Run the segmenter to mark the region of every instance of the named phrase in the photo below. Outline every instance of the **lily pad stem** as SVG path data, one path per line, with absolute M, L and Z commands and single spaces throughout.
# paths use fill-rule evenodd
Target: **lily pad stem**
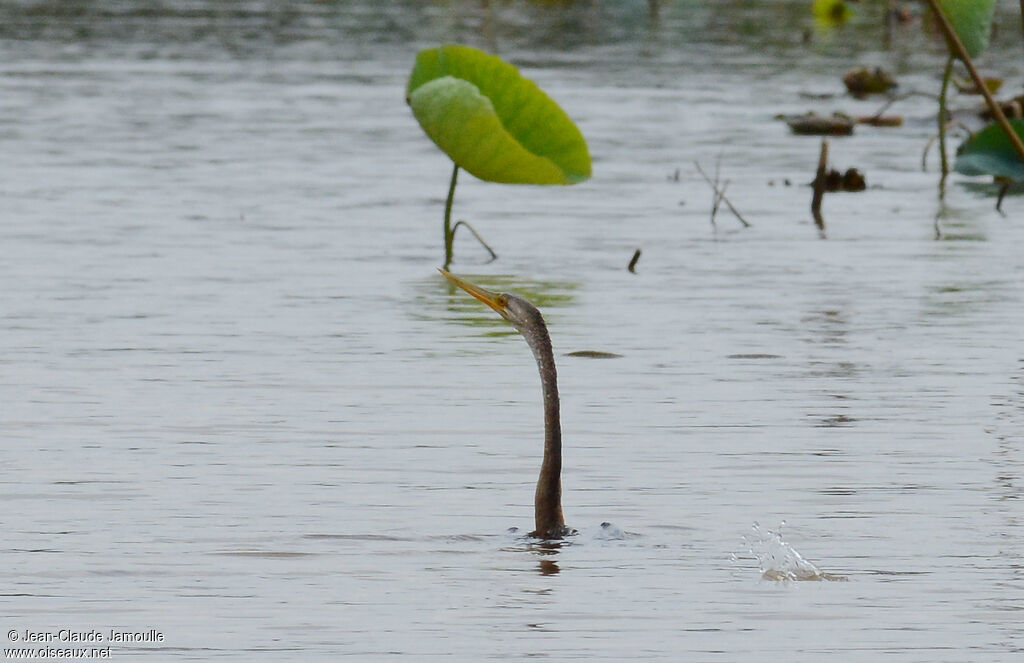
M 951 53 L 947 61 L 942 81 L 942 85 L 938 101 L 938 136 L 941 170 L 939 193 L 940 198 L 944 197 L 945 184 L 949 171 L 949 166 L 946 147 L 947 99 L 947 93 L 953 70 L 954 57 Z
M 455 231 L 461 226 L 465 226 L 488 252 L 490 253 L 492 261 L 497 259 L 497 254 L 483 239 L 477 231 L 465 220 L 460 220 L 452 227 L 452 237 L 454 240 Z
M 941 28 L 953 50 L 954 54 L 962 61 L 968 70 L 973 80 L 982 93 L 988 106 L 996 121 L 1003 129 L 1021 160 L 1024 161 L 1024 143 L 1013 129 L 998 103 L 995 101 L 973 63 L 962 42 L 939 5 L 937 0 L 927 0 Z
M 454 230 L 451 225 L 451 214 L 459 167 L 456 163 L 453 169 L 450 186 L 446 202 L 444 217 L 444 234 L 445 256 L 444 269 L 448 269 L 452 260 L 453 254 L 453 248 Z

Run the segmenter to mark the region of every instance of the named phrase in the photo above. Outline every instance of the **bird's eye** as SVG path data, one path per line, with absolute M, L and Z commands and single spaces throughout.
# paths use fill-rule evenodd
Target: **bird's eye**
M 506 308 L 508 305 L 508 299 L 506 295 L 504 294 L 499 294 L 498 299 L 499 304 L 502 308 Z

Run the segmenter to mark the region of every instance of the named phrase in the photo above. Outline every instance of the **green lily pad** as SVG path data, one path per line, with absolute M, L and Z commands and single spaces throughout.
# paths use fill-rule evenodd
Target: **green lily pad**
M 482 180 L 504 183 L 539 184 L 574 184 L 588 179 L 592 173 L 588 148 L 580 131 L 564 111 L 531 81 L 521 76 L 516 68 L 497 57 L 467 46 L 446 45 L 419 52 L 408 83 L 406 98 L 416 118 L 429 137 L 459 166 Z
M 991 32 L 995 5 L 995 0 L 938 0 L 944 13 L 962 42 L 969 56 L 974 58 L 981 54 L 988 46 Z
M 987 175 L 1007 178 L 1018 181 L 1024 180 L 1024 162 L 1019 157 L 1005 132 L 998 124 L 993 123 L 971 136 L 960 146 L 954 165 L 956 172 L 970 176 L 980 176 Z M 1009 122 L 1017 135 L 1024 139 L 1024 119 L 1016 119 Z

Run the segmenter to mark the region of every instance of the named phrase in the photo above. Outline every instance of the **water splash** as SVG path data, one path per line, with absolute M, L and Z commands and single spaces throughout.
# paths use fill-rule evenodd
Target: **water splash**
M 742 537 L 749 552 L 757 561 L 764 579 L 776 581 L 847 581 L 846 577 L 827 573 L 805 558 L 783 539 L 782 529 L 786 524 L 784 520 L 776 530 L 763 530 L 756 521 L 752 526 L 752 534 Z
M 607 521 L 601 523 L 598 529 L 591 534 L 591 539 L 597 541 L 619 541 L 634 538 L 636 535 L 623 530 L 616 525 Z

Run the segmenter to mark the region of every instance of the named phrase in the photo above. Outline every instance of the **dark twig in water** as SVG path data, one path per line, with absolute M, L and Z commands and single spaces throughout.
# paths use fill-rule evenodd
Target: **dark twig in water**
M 1003 200 L 1011 185 L 1011 181 L 1006 181 L 1002 183 L 999 191 L 996 205 L 996 209 L 1001 215 L 1005 217 L 1006 215 L 1001 208 Z
M 922 91 L 913 90 L 902 94 L 894 95 L 889 96 L 886 101 L 873 117 L 881 117 L 886 110 L 896 103 L 915 96 L 922 96 L 934 101 L 938 99 L 938 95 Z
M 825 192 L 828 152 L 828 143 L 826 139 L 822 139 L 818 164 L 815 178 L 813 184 L 813 192 L 811 206 L 811 210 L 817 227 L 822 238 L 826 238 L 825 227 L 825 223 L 821 211 L 822 200 Z
M 479 234 L 467 221 L 459 220 L 453 227 L 451 233 L 454 240 L 455 232 L 459 226 L 465 226 L 488 252 L 490 253 L 492 262 L 494 260 L 498 257 L 494 250 L 487 244 Z
M 716 213 L 719 202 L 723 202 L 740 222 L 745 227 L 751 227 L 751 224 L 744 219 L 744 218 L 724 194 L 724 186 L 720 189 L 717 184 L 717 180 L 712 180 L 701 167 L 699 163 L 695 161 L 694 163 L 698 172 L 702 177 L 712 188 L 714 192 L 712 215 L 712 223 L 714 226 L 714 214 Z
M 887 110 L 900 99 L 900 97 L 894 96 L 889 98 L 875 114 L 870 117 L 877 118 L 882 117 L 883 113 Z
M 712 185 L 713 193 L 710 220 L 712 227 L 718 229 L 715 221 L 722 198 L 724 195 L 724 187 L 719 189 L 721 166 L 721 152 L 715 159 L 715 168 L 714 177 Z
M 726 180 L 721 186 L 720 188 L 715 188 L 715 195 L 713 196 L 711 214 L 711 224 L 716 227 L 715 220 L 730 181 Z M 717 172 L 715 182 L 719 182 Z
M 641 255 L 641 249 L 637 248 L 628 265 L 628 271 L 635 274 L 635 267 Z

